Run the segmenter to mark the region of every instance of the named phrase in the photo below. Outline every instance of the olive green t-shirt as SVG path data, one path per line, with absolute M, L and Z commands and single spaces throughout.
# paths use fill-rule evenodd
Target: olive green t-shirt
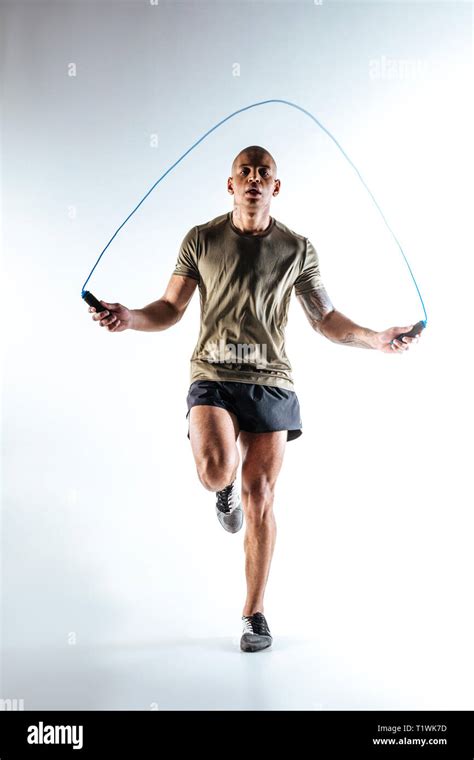
M 294 390 L 291 364 L 286 354 L 284 333 L 292 289 L 298 294 L 323 287 L 317 253 L 309 239 L 294 232 L 272 217 L 266 230 L 258 235 L 243 233 L 233 223 L 231 211 L 189 230 L 182 242 L 174 271 L 175 275 L 191 277 L 197 280 L 200 294 L 201 322 L 199 337 L 191 358 L 190 382 L 197 380 L 231 381 L 274 386 Z

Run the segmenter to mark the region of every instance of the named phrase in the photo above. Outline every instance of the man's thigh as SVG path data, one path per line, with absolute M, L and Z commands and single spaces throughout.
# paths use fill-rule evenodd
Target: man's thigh
M 264 485 L 274 486 L 281 469 L 283 462 L 287 439 L 287 430 L 260 433 L 240 432 L 239 440 L 242 456 L 242 485 L 244 491 L 253 488 L 258 488 Z
M 189 413 L 189 434 L 193 455 L 197 466 L 205 459 L 211 457 L 223 462 L 235 459 L 236 441 L 240 431 L 236 415 L 228 410 L 215 406 L 202 404 L 193 406 Z

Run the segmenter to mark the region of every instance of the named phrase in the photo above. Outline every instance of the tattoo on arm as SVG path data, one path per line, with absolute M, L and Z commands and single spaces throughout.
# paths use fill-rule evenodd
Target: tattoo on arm
M 338 341 L 343 344 L 356 347 L 372 349 L 373 345 L 367 339 L 367 342 L 361 339 L 356 337 L 353 332 L 348 332 L 344 337 Z M 368 329 L 363 328 L 363 334 L 369 338 L 374 332 Z
M 349 346 L 368 349 L 374 349 L 374 338 L 376 334 L 373 330 L 359 326 L 340 312 L 335 309 L 325 289 L 318 288 L 297 296 L 312 327 L 325 337 L 333 342 Z
M 334 310 L 333 305 L 324 287 L 310 291 L 297 296 L 310 323 L 314 329 L 318 330 L 322 320 L 329 312 Z

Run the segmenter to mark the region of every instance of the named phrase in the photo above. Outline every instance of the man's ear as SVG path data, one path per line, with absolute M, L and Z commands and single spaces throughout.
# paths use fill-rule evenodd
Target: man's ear
M 279 179 L 276 179 L 275 181 L 275 185 L 274 190 L 272 195 L 275 196 L 279 194 L 281 187 L 281 183 Z
M 234 191 L 232 185 L 232 177 L 229 177 L 227 183 L 227 189 L 230 194 L 234 194 Z

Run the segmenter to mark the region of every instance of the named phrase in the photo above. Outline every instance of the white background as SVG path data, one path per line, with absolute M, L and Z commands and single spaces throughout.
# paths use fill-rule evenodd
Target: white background
M 473 709 L 472 513 L 471 290 L 472 277 L 471 6 L 467 3 L 261 2 L 160 2 L 157 7 L 145 2 L 3 3 L 3 121 L 2 144 L 4 364 L 3 379 L 3 502 L 2 509 L 4 697 L 24 697 L 27 707 L 146 707 L 157 698 L 162 708 L 243 707 Z M 313 333 L 295 298 L 291 305 L 286 342 L 303 417 L 303 437 L 289 444 L 276 495 L 278 537 L 265 608 L 276 641 L 272 651 L 255 658 L 236 658 L 244 593 L 243 536 L 225 534 L 216 521 L 213 497 L 197 481 L 185 420 L 190 358 L 198 334 L 199 306 L 197 293 L 181 322 L 166 333 L 108 333 L 92 322 L 79 292 L 88 272 L 111 235 L 156 179 L 207 129 L 236 109 L 267 98 L 286 98 L 309 110 L 331 130 L 362 173 L 404 247 L 426 302 L 429 324 L 418 347 L 399 357 L 334 345 Z M 162 296 L 186 231 L 232 208 L 225 184 L 234 155 L 248 144 L 262 144 L 275 156 L 283 189 L 271 208 L 273 216 L 312 241 L 319 253 L 324 281 L 336 308 L 364 326 L 379 329 L 416 322 L 424 317 L 405 263 L 356 176 L 326 135 L 297 110 L 271 103 L 239 115 L 211 135 L 155 190 L 111 245 L 88 286 L 98 297 L 137 308 Z M 256 698 L 252 685 L 256 673 L 261 690 Z M 70 62 L 76 63 L 76 77 L 67 76 Z

